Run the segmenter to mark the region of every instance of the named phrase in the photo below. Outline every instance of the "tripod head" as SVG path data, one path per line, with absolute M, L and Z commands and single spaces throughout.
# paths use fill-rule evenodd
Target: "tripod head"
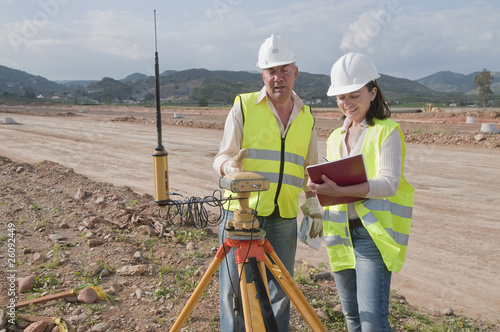
M 249 208 L 249 199 L 251 192 L 265 191 L 269 189 L 269 180 L 256 173 L 243 171 L 245 172 L 235 172 L 219 179 L 219 184 L 220 188 L 228 190 L 236 194 L 236 198 L 239 203 L 239 208 L 234 210 L 234 216 L 232 220 L 228 221 L 226 230 L 229 238 L 231 235 L 242 236 L 253 236 L 253 232 L 258 232 L 261 236 L 261 231 L 258 224 L 255 223 L 256 210 Z

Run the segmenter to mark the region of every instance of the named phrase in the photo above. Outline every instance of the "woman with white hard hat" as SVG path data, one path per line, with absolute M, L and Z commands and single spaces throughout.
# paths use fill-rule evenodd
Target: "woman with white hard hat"
M 390 285 L 392 272 L 397 272 L 402 268 L 405 258 L 409 235 L 413 204 L 414 190 L 406 181 L 403 174 L 405 151 L 404 137 L 398 123 L 389 119 L 390 110 L 376 79 L 380 77 L 375 65 L 369 57 L 360 53 L 348 53 L 341 57 L 331 68 L 331 85 L 327 93 L 330 96 L 336 96 L 338 105 L 345 118 L 343 126 L 333 131 L 327 141 L 327 160 L 335 160 L 359 154 L 363 155 L 368 180 L 364 183 L 341 187 L 324 175 L 322 177 L 323 183 L 314 183 L 309 180 L 308 185 L 313 193 L 334 196 L 349 196 L 360 197 L 357 202 L 324 207 L 323 230 L 331 266 L 349 331 L 392 331 L 388 320 Z

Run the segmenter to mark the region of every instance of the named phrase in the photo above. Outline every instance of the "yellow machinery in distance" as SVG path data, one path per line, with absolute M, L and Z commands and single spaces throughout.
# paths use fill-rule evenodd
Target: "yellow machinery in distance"
M 421 110 L 425 112 L 440 112 L 442 111 L 441 108 L 437 107 L 436 106 L 435 108 L 433 103 L 426 103 L 422 108 Z

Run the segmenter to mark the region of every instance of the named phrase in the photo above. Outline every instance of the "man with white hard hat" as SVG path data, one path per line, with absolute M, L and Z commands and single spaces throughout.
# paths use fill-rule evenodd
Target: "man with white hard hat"
M 305 190 L 306 202 L 300 207 L 303 213 L 314 220 L 309 236 L 313 237 L 322 236 L 322 225 L 321 208 L 315 196 L 306 186 L 308 178 L 306 166 L 317 164 L 317 142 L 313 116 L 309 107 L 305 105 L 293 90 L 298 74 L 298 69 L 295 63 L 297 57 L 290 45 L 279 36 L 272 35 L 260 46 L 257 65 L 261 70 L 264 86 L 260 91 L 238 95 L 227 117 L 219 153 L 215 157 L 213 168 L 222 176 L 245 170 L 262 175 L 270 181 L 270 190 L 251 193 L 249 200 L 250 208 L 257 210 L 257 219 L 260 227 L 289 273 L 293 276 L 297 237 L 297 217 L 299 209 L 299 195 Z M 234 300 L 239 294 L 239 277 L 233 248 L 219 268 L 220 294 L 220 315 L 221 331 L 244 331 L 244 320 L 241 310 L 236 316 L 233 303 L 241 303 L 240 299 Z M 288 331 L 290 312 L 290 300 L 272 274 L 267 271 L 270 300 L 279 331 Z M 238 201 L 231 201 L 223 205 L 228 214 L 219 227 L 219 241 L 224 244 L 226 221 L 233 219 L 233 212 L 238 206 Z

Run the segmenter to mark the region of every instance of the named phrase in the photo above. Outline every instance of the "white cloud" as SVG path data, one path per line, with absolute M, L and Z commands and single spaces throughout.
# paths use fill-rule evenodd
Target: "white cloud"
M 499 3 L 492 0 L 451 1 L 367 0 L 315 0 L 275 1 L 266 3 L 238 0 L 223 0 L 179 2 L 174 5 L 159 1 L 127 2 L 89 0 L 85 2 L 68 1 L 49 12 L 36 3 L 27 7 L 19 2 L 1 5 L 9 10 L 10 15 L 0 11 L 0 41 L 4 47 L 0 48 L 0 64 L 53 79 L 99 79 L 105 76 L 120 78 L 137 71 L 149 74 L 154 64 L 154 40 L 153 9 L 157 9 L 158 46 L 161 70 L 198 68 L 236 70 L 256 70 L 257 53 L 261 43 L 272 33 L 281 35 L 291 43 L 298 55 L 298 70 L 328 75 L 332 64 L 346 51 L 356 49 L 371 55 L 382 73 L 395 76 L 417 79 L 440 70 L 449 70 L 467 74 L 485 67 L 492 70 L 499 69 L 500 41 L 498 26 L 500 19 Z
M 484 5 L 480 7 L 472 2 L 468 6 L 464 5 L 456 9 L 449 9 L 418 11 L 411 7 L 402 6 L 401 15 L 396 15 L 389 25 L 373 38 L 369 46 L 370 52 L 382 73 L 414 79 L 421 78 L 439 71 L 447 70 L 467 74 L 471 73 L 482 68 L 481 63 L 489 63 L 493 65 L 496 63 L 492 55 L 500 52 L 500 44 L 494 34 L 488 32 L 496 26 L 500 16 L 499 11 Z
M 384 8 L 369 11 L 360 15 L 358 20 L 349 25 L 349 30 L 344 35 L 340 47 L 345 52 L 356 51 L 365 52 L 376 39 L 383 31 L 385 29 L 389 28 L 395 18 L 401 14 L 402 10 L 398 0 L 393 2 L 389 2 Z
M 145 36 L 153 36 L 153 24 L 134 17 L 131 13 L 125 12 L 101 11 L 96 10 L 86 13 L 85 17 L 74 22 L 74 26 L 79 27 L 73 33 L 71 40 L 72 45 L 92 52 L 105 54 L 122 58 L 137 59 L 147 56 L 148 52 L 145 46 L 153 43 L 144 43 Z M 150 48 L 149 53 L 154 49 Z

